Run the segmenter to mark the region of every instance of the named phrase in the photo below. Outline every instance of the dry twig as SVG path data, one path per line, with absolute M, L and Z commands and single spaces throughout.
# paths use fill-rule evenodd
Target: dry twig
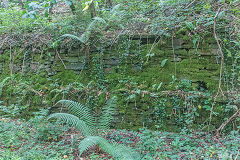
M 219 135 L 226 125 L 238 116 L 239 116 L 240 112 L 240 109 L 238 109 L 237 112 L 236 112 L 229 118 L 223 123 L 221 125 L 216 131 L 217 135 Z
M 224 57 L 221 46 L 218 39 L 216 32 L 216 20 L 221 10 L 221 7 L 219 7 L 217 12 L 214 18 L 214 24 L 213 31 L 214 37 L 218 46 L 219 51 L 221 56 L 220 73 L 219 78 L 219 82 L 218 91 L 215 97 L 214 96 L 214 101 L 212 105 L 210 115 L 208 129 L 209 131 L 209 128 L 212 118 L 213 111 L 215 102 L 217 97 L 218 97 L 220 91 L 224 97 L 224 95 L 223 92 L 221 88 L 222 71 L 223 67 Z

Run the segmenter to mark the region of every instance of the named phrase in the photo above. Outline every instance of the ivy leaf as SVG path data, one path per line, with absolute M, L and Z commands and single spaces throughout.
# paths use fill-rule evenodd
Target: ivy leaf
M 136 91 L 137 94 L 140 94 L 141 92 L 140 88 L 139 90 L 138 88 Z
M 162 85 L 162 83 L 161 81 L 157 88 L 158 91 L 161 87 Z
M 227 57 L 231 58 L 232 56 L 231 51 L 227 49 L 226 48 L 227 53 Z
M 164 67 L 168 59 L 164 59 L 161 63 L 161 67 Z

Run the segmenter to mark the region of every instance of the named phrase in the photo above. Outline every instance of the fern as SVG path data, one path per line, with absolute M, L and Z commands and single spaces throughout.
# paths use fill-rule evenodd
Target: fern
M 100 117 L 99 124 L 99 128 L 102 129 L 108 129 L 110 128 L 110 124 L 114 118 L 113 119 L 113 115 L 114 115 L 116 111 L 115 112 L 117 98 L 115 97 L 112 98 L 108 100 L 106 105 L 103 107 L 102 111 L 102 115 Z
M 69 100 L 62 100 L 58 101 L 55 105 L 55 106 L 59 104 L 61 104 L 68 109 L 70 113 L 78 117 L 78 118 L 86 123 L 86 125 L 90 126 L 92 128 L 96 127 L 96 125 L 95 120 L 91 114 L 91 113 L 90 109 L 77 102 Z
M 100 24 L 104 24 L 104 26 L 106 25 L 106 21 L 103 19 L 99 17 L 95 17 L 93 20 L 88 26 L 86 30 L 80 37 L 70 34 L 65 34 L 60 37 L 60 39 L 63 38 L 70 38 L 80 41 L 80 42 L 85 44 L 88 41 L 93 30 L 99 29 L 98 25 Z
M 60 96 L 63 92 L 63 91 L 64 90 L 60 89 L 57 88 L 52 90 L 51 89 L 50 94 L 54 94 L 54 97 L 52 98 L 52 102 L 56 102 L 55 101 L 59 95 Z
M 110 143 L 102 137 L 96 136 L 97 130 L 98 129 L 103 129 L 110 128 L 110 124 L 113 119 L 113 116 L 115 112 L 117 98 L 113 97 L 107 101 L 107 103 L 103 108 L 102 114 L 101 115 L 99 119 L 99 124 L 97 123 L 95 118 L 91 115 L 91 113 L 90 109 L 77 102 L 76 102 L 69 100 L 61 100 L 56 103 L 55 106 L 61 104 L 69 110 L 69 113 L 57 113 L 51 114 L 48 118 L 48 119 L 55 118 L 62 122 L 76 127 L 86 138 L 80 142 L 79 147 L 80 155 L 85 151 L 96 145 L 97 145 L 103 150 L 111 155 L 116 159 L 123 160 L 131 160 L 140 159 L 135 157 L 139 157 L 138 153 L 136 152 L 132 149 L 123 145 L 120 145 L 116 143 Z
M 97 28 L 99 28 L 97 26 L 98 24 L 102 24 L 106 25 L 107 24 L 105 20 L 104 19 L 99 17 L 95 17 L 93 21 L 89 24 L 86 30 L 86 31 L 90 31 L 90 32 L 96 29 Z
M 11 77 L 6 77 L 0 84 L 0 97 L 2 95 L 2 91 L 5 84 L 10 78 Z
M 137 160 L 141 159 L 140 156 L 141 155 L 130 147 L 128 147 L 122 144 L 119 144 L 115 143 L 114 148 L 118 149 L 115 151 L 119 153 L 119 158 L 120 156 L 122 160 Z
M 61 38 L 71 38 L 79 41 L 83 43 L 84 43 L 87 41 L 81 37 L 83 36 L 79 37 L 71 34 L 65 34 L 60 37 Z
M 116 159 L 119 160 L 135 160 L 140 158 L 139 154 L 129 147 L 123 146 L 125 145 L 120 145 L 116 143 L 110 143 L 105 139 L 101 137 L 97 136 L 89 136 L 87 137 L 81 141 L 78 147 L 80 152 L 80 156 L 85 151 L 86 151 L 96 145 L 98 146 L 104 151 L 108 153 Z
M 66 123 L 72 126 L 74 126 L 85 136 L 87 136 L 92 135 L 92 131 L 90 127 L 82 120 L 81 121 L 78 117 L 71 114 L 65 113 L 53 113 L 55 114 L 51 114 L 48 118 L 49 119 L 53 118 L 57 118 L 60 121 L 64 123 Z

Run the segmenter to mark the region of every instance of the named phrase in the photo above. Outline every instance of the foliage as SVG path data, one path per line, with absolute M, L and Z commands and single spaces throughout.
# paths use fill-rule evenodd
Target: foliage
M 70 114 L 66 113 L 56 113 L 49 115 L 49 119 L 53 118 L 57 118 L 64 122 L 73 125 L 71 126 L 76 126 L 78 129 L 82 131 L 83 135 L 87 136 L 96 134 L 96 131 L 98 128 L 107 129 L 110 125 L 111 120 L 113 119 L 114 109 L 116 107 L 115 102 L 116 104 L 116 97 L 114 97 L 109 100 L 108 100 L 107 104 L 102 110 L 102 115 L 98 118 L 98 122 L 94 119 L 98 117 L 93 116 L 89 108 L 88 108 L 81 104 L 80 103 L 68 100 L 60 100 L 60 101 L 56 103 L 56 105 L 61 104 L 63 108 L 67 108 Z
M 204 133 L 192 134 L 183 134 L 185 133 L 180 134 L 170 133 L 165 132 L 153 131 L 142 129 L 140 135 L 139 133 L 140 140 L 138 143 L 138 147 L 139 151 L 141 151 L 144 156 L 143 158 L 151 160 L 152 159 L 163 159 L 168 158 L 172 159 L 179 158 L 188 158 L 199 159 L 203 158 L 218 159 L 234 159 L 237 155 L 239 144 L 237 141 L 236 133 L 233 133 L 225 137 L 217 142 L 209 135 L 205 135 Z M 226 137 L 229 141 L 223 141 Z M 232 143 L 236 144 L 231 146 L 228 144 Z
M 65 113 L 57 113 L 51 114 L 48 118 L 48 119 L 55 118 L 62 122 L 72 126 L 75 126 L 85 138 L 81 141 L 78 147 L 80 152 L 80 156 L 81 156 L 83 152 L 87 150 L 96 145 L 97 145 L 106 152 L 108 153 L 117 159 L 135 159 L 137 155 L 138 154 L 128 148 L 121 145 L 113 145 L 107 142 L 108 141 L 103 138 L 98 136 L 94 136 L 92 135 L 97 135 L 98 129 L 98 128 L 102 129 L 106 129 L 109 127 L 110 123 L 113 118 L 114 108 L 114 104 L 116 100 L 116 97 L 114 97 L 108 101 L 106 106 L 104 107 L 103 108 L 102 114 L 99 119 L 99 124 L 96 123 L 88 108 L 83 106 L 82 104 L 72 101 L 67 100 L 63 100 L 59 101 L 56 105 L 61 104 L 68 109 L 71 114 Z
M 0 84 L 0 97 L 2 95 L 2 91 L 5 84 L 10 78 L 11 77 L 6 77 Z
M 36 31 L 36 28 L 44 30 L 45 28 L 50 26 L 50 24 L 46 19 L 38 17 L 34 19 L 30 18 L 22 18 L 22 13 L 16 8 L 10 8 L 12 9 L 5 10 L 1 9 L 0 12 L 0 19 L 1 25 L 0 30 L 0 34 L 9 33 L 19 34 L 21 33 L 32 32 Z
M 117 159 L 124 160 L 131 160 L 138 159 L 140 158 L 137 152 L 136 152 L 128 147 L 124 146 L 125 145 L 117 144 L 118 143 L 111 144 L 105 139 L 101 137 L 97 136 L 88 136 L 82 141 L 81 141 L 79 145 L 80 155 L 85 151 L 94 146 L 97 145 L 103 150 L 108 153 L 114 157 L 114 159 L 119 160 Z
M 99 17 L 95 17 L 93 21 L 90 23 L 86 29 L 86 31 L 79 37 L 76 36 L 71 34 L 65 34 L 60 37 L 59 36 L 60 40 L 57 41 L 52 44 L 54 45 L 52 46 L 57 47 L 57 43 L 62 39 L 65 38 L 70 38 L 76 40 L 77 40 L 82 43 L 85 44 L 87 43 L 93 31 L 97 32 L 100 31 L 101 31 L 101 24 L 107 25 L 106 24 L 105 20 Z
M 24 2 L 16 0 L 9 2 L 9 9 L 0 8 L 0 93 L 1 97 L 0 112 L 1 119 L 0 140 L 0 151 L 5 159 L 74 159 L 78 155 L 88 149 L 92 152 L 93 146 L 97 145 L 117 159 L 122 156 L 130 155 L 126 159 L 141 159 L 130 149 L 118 143 L 132 146 L 142 153 L 142 159 L 182 159 L 186 158 L 199 159 L 237 159 L 239 146 L 239 114 L 232 118 L 239 110 L 240 97 L 239 93 L 240 83 L 240 62 L 239 1 L 235 0 L 219 1 L 161 0 L 151 1 L 117 0 L 108 6 L 107 1 L 83 1 L 69 0 L 63 1 L 47 0 L 31 1 Z M 57 118 L 62 122 L 47 121 L 48 109 L 43 109 L 56 103 L 50 110 L 50 114 L 59 106 L 64 112 L 67 108 L 69 113 L 53 113 L 48 118 Z M 130 131 L 117 131 L 108 135 L 109 129 L 113 127 L 110 122 L 116 121 L 114 128 L 126 128 L 134 130 L 144 127 L 149 129 L 142 129 L 138 132 Z M 94 159 L 110 159 L 110 156 L 103 157 L 101 150 L 89 155 Z M 222 76 L 219 75 L 221 58 L 219 53 L 221 47 L 224 59 Z M 215 131 L 226 122 L 228 122 L 223 128 L 221 137 L 214 137 Z M 71 65 L 77 65 L 81 62 L 81 66 L 79 70 L 69 71 Z M 73 126 L 80 130 L 69 137 L 70 130 L 74 130 Z M 111 99 L 105 104 L 110 95 L 118 97 L 118 101 Z M 216 27 L 217 38 L 213 39 L 214 23 Z M 103 137 L 99 136 L 98 131 L 104 132 Z M 216 46 L 216 40 L 220 41 L 220 47 Z M 76 135 L 80 132 L 85 138 Z M 221 84 L 217 83 L 220 76 Z M 115 113 L 117 118 L 112 118 Z M 61 101 L 59 99 L 70 99 Z

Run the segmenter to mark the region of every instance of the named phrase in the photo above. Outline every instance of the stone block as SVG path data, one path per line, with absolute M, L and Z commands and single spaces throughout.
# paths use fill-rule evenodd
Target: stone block
M 56 74 L 56 71 L 52 70 L 54 69 L 48 68 L 46 69 L 48 76 L 52 76 Z
M 119 65 L 120 61 L 120 60 L 116 58 L 112 58 L 110 59 L 105 59 L 104 61 L 105 65 L 115 66 Z
M 173 41 L 173 45 L 174 49 L 178 49 L 182 48 L 182 45 L 186 42 L 184 40 L 180 39 L 174 39 Z
M 180 50 L 175 50 L 175 55 L 180 56 L 189 56 L 189 54 L 187 50 L 185 49 L 178 49 Z
M 32 63 L 31 62 L 30 67 L 32 71 L 37 71 L 39 67 L 38 63 Z
M 76 63 L 80 61 L 78 57 L 64 57 L 63 60 L 71 63 Z
M 84 63 L 79 63 L 81 62 L 77 63 L 72 63 L 67 66 L 67 69 L 77 71 L 82 70 L 86 67 L 84 67 Z

